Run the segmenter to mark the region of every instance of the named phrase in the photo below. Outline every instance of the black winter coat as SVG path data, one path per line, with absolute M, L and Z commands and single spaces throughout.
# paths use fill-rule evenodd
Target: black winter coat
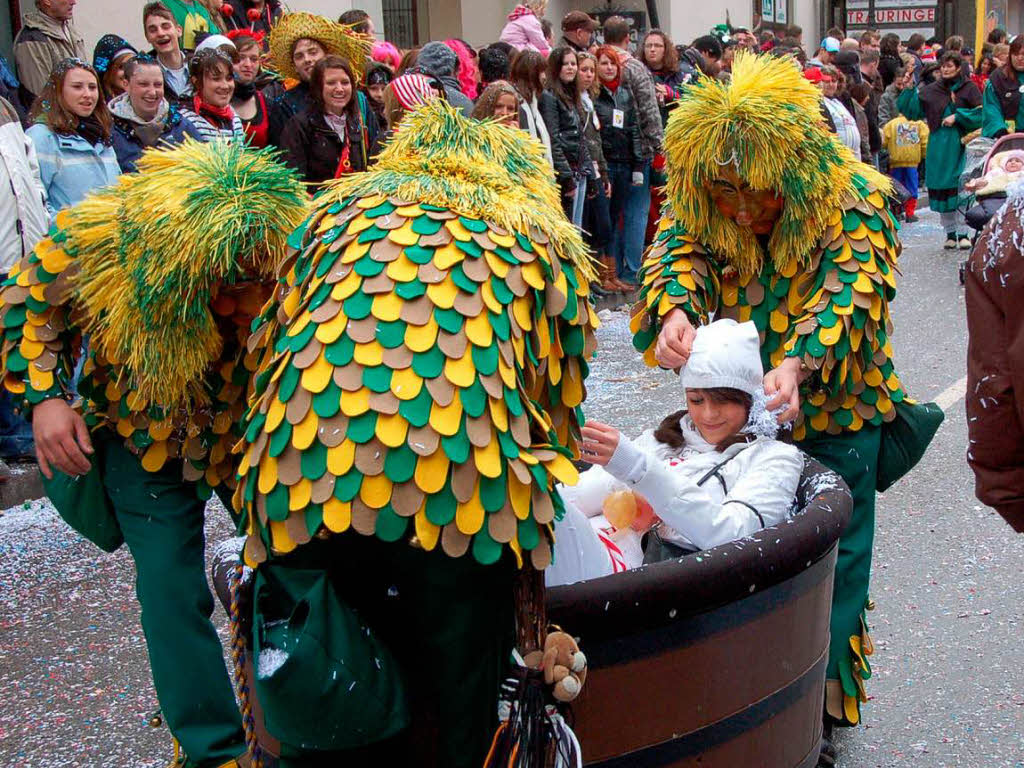
M 313 102 L 308 82 L 300 82 L 290 89 L 281 91 L 273 98 L 265 92 L 265 96 L 269 112 L 268 140 L 271 145 L 281 147 L 282 135 L 284 128 L 292 118 L 302 112 L 313 108 Z
M 595 103 L 595 107 L 601 127 L 602 149 L 606 162 L 629 163 L 633 172 L 642 172 L 644 163 L 641 146 L 638 117 L 634 100 L 628 88 L 620 85 L 615 92 L 602 85 Z M 623 113 L 623 127 L 615 127 L 614 115 L 616 109 Z
M 292 118 L 282 131 L 280 140 L 285 162 L 297 170 L 304 181 L 318 185 L 335 177 L 337 172 L 343 149 L 343 143 L 339 136 L 327 123 L 322 112 L 317 107 L 311 107 Z M 371 157 L 376 154 L 378 147 L 378 128 L 372 110 L 360 111 L 361 119 L 356 120 L 349 116 L 347 120 L 347 130 L 350 149 L 349 158 L 353 171 L 362 171 L 367 169 Z M 361 124 L 365 118 L 366 134 L 364 138 Z
M 545 90 L 540 97 L 539 107 L 550 137 L 554 168 L 560 185 L 567 186 L 574 182 L 575 178 L 593 175 L 592 161 L 581 131 L 581 117 L 577 109 L 563 101 L 550 90 Z

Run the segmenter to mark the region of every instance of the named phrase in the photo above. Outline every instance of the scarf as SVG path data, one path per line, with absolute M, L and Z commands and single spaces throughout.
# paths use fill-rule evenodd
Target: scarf
M 243 102 L 247 101 L 255 95 L 256 91 L 256 80 L 246 84 L 236 79 L 235 82 L 235 88 L 233 98 Z
M 111 100 L 108 106 L 115 118 L 131 123 L 134 133 L 144 147 L 154 146 L 166 130 L 170 107 L 166 99 L 161 100 L 157 113 L 153 119 L 147 121 L 138 116 L 131 104 L 127 93 L 123 93 Z
M 102 126 L 94 114 L 84 118 L 80 118 L 76 131 L 81 137 L 94 146 L 101 143 L 106 145 L 110 144 L 109 137 L 105 137 Z
M 193 105 L 196 113 L 208 120 L 211 124 L 225 127 L 231 125 L 235 114 L 230 106 L 217 107 L 206 102 L 198 95 L 193 95 Z
M 534 11 L 523 5 L 517 5 L 507 16 L 507 21 L 514 21 L 528 15 L 535 15 Z
M 621 74 L 610 81 L 602 81 L 602 85 L 608 89 L 612 94 L 615 94 L 620 85 L 621 81 Z

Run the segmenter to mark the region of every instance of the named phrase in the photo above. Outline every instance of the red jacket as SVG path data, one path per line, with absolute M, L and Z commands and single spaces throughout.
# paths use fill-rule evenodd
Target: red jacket
M 969 441 L 967 457 L 976 479 L 976 495 L 979 500 L 992 507 L 1019 532 L 1024 532 L 1024 251 L 1024 194 L 1011 198 L 983 231 L 968 263 L 965 278 L 965 295 L 969 335 L 966 403 Z

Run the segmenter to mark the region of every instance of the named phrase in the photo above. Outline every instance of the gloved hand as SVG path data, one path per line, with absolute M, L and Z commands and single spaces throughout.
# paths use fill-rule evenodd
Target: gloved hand
M 641 172 L 632 172 L 632 186 L 642 186 L 644 182 L 644 174 Z

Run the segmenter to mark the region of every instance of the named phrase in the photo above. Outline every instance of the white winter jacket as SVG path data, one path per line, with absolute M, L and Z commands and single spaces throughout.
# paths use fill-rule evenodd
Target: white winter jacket
M 765 437 L 734 445 L 720 453 L 704 440 L 688 415 L 680 421 L 686 445 L 675 450 L 655 439 L 653 430 L 647 431 L 634 441 L 624 437 L 606 468 L 594 467 L 582 473 L 576 486 L 559 488 L 564 500 L 576 506 L 588 517 L 602 515 L 602 503 L 613 490 L 630 489 L 645 497 L 663 522 L 660 531 L 663 538 L 688 549 L 707 549 L 750 535 L 763 528 L 779 523 L 790 515 L 803 466 L 803 455 L 796 447 Z
M 15 263 L 28 254 L 48 230 L 49 217 L 45 204 L 45 195 L 34 145 L 23 130 L 13 107 L 0 98 L 0 274 L 7 274 Z

